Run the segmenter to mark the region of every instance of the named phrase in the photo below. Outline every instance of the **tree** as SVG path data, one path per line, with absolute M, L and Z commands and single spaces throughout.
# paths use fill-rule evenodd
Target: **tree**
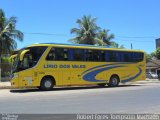
M 125 48 L 124 45 L 119 45 L 118 43 L 114 42 L 110 45 L 113 46 L 114 48 L 118 48 L 123 49 Z
M 159 59 L 160 59 L 160 48 L 158 48 L 155 53 L 156 58 Z
M 103 41 L 101 42 L 103 46 L 104 45 L 111 46 L 113 43 L 114 42 L 110 40 L 114 39 L 114 34 L 109 34 L 111 35 L 108 34 L 109 30 L 103 29 L 104 30 L 100 30 L 97 34 L 97 38 L 99 41 Z
M 114 34 L 110 34 L 109 36 L 108 32 L 110 31 L 105 29 L 101 30 L 101 29 L 98 25 L 97 27 L 96 20 L 98 19 L 94 18 L 90 17 L 92 16 L 86 16 L 84 15 L 81 19 L 77 19 L 77 20 L 76 24 L 77 23 L 79 24 L 79 28 L 72 28 L 71 31 L 71 35 L 72 33 L 76 34 L 76 37 L 69 40 L 70 41 L 77 44 L 86 44 L 95 45 L 106 46 L 104 45 L 111 46 L 113 42 L 113 41 L 110 40 L 114 39 Z
M 7 19 L 3 10 L 1 8 L 0 10 L 0 49 L 1 47 L 0 51 L 0 55 L 3 54 L 9 53 L 15 49 L 16 49 L 17 45 L 16 40 L 24 41 L 23 40 L 23 33 L 20 31 L 16 29 L 16 25 L 17 21 L 16 17 L 11 17 L 8 19 Z
M 11 17 L 8 19 L 7 19 L 3 10 L 1 8 L 0 11 L 0 79 L 1 77 L 1 62 L 2 54 L 8 54 L 15 49 L 16 49 L 17 45 L 16 40 L 24 41 L 23 40 L 23 33 L 20 31 L 16 29 L 16 25 L 17 21 L 16 17 Z
M 99 44 L 103 41 L 99 41 L 98 39 L 95 39 L 97 35 L 98 30 L 100 30 L 100 27 L 97 26 L 96 21 L 98 19 L 94 18 L 90 17 L 92 16 L 85 16 L 85 15 L 81 18 L 83 19 L 77 19 L 77 20 L 76 24 L 77 22 L 79 26 L 79 28 L 72 28 L 71 30 L 71 34 L 74 34 L 72 33 L 76 34 L 76 37 L 69 40 L 71 41 L 71 42 L 79 44 L 88 44 L 92 45 Z
M 151 52 L 153 53 L 147 54 L 147 58 L 148 60 L 157 59 L 156 54 L 156 52 Z
M 152 58 L 150 54 L 147 54 L 147 60 L 151 60 Z

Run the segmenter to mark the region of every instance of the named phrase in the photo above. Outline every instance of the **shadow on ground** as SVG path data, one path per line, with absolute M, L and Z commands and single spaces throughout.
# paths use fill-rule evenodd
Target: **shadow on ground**
M 121 87 L 129 87 L 140 86 L 142 85 L 121 85 L 117 87 L 110 87 L 106 86 L 102 87 L 98 86 L 82 86 L 78 87 L 80 86 L 76 87 L 58 87 L 54 88 L 51 90 L 49 91 L 60 91 L 75 90 L 79 90 L 83 89 L 81 90 L 88 89 L 101 89 L 106 88 L 104 89 L 109 88 L 107 89 L 112 88 L 116 88 L 114 89 Z M 24 88 L 22 89 L 18 89 L 10 90 L 10 92 L 15 93 L 21 93 L 36 92 L 45 92 L 41 90 L 40 90 L 37 88 Z

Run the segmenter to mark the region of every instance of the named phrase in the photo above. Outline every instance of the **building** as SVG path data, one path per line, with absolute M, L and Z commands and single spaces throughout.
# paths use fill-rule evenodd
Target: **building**
M 154 59 L 152 60 L 147 60 L 146 68 L 146 72 L 154 72 L 158 74 L 160 74 L 160 60 Z M 159 38 L 157 39 L 156 40 L 156 49 L 160 48 L 160 38 Z
M 159 48 L 160 48 L 160 38 L 156 39 L 156 49 Z
M 160 74 L 160 60 L 148 60 L 146 66 L 146 72 L 154 72 L 158 74 Z

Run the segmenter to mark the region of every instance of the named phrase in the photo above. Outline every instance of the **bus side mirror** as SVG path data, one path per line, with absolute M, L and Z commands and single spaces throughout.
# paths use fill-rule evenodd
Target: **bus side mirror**
M 11 55 L 10 60 L 12 63 L 14 61 L 17 56 L 17 54 L 13 54 L 15 55 Z
M 23 50 L 20 55 L 20 61 L 22 61 L 24 57 L 24 55 L 30 50 Z

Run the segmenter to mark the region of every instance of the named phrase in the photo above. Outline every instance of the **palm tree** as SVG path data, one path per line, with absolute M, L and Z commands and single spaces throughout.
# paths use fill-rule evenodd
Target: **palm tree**
M 92 16 L 85 16 L 85 15 L 81 18 L 83 19 L 77 19 L 77 22 L 75 22 L 79 24 L 79 28 L 72 28 L 71 31 L 71 35 L 72 33 L 76 34 L 76 37 L 69 40 L 70 41 L 74 43 L 81 44 L 87 44 L 94 45 L 99 43 L 100 41 L 99 42 L 96 38 L 95 40 L 98 30 L 101 28 L 97 26 L 96 21 L 98 19 L 94 18 L 90 17 Z
M 8 20 L 5 16 L 5 13 L 4 12 L 1 8 L 0 11 L 0 47 L 1 45 L 0 49 L 1 47 L 0 51 L 0 55 L 5 53 L 9 53 L 13 50 L 16 49 L 17 45 L 15 40 L 18 40 L 23 41 L 23 33 L 20 31 L 16 29 L 16 25 L 17 21 L 16 17 L 10 17 Z
M 1 62 L 2 54 L 8 54 L 15 49 L 16 49 L 17 45 L 16 41 L 14 40 L 18 40 L 23 41 L 23 33 L 20 31 L 16 29 L 16 21 L 17 23 L 16 17 L 11 17 L 8 19 L 7 19 L 3 10 L 1 8 L 0 10 L 0 79 L 1 77 Z
M 101 44 L 102 42 L 101 46 L 102 45 L 105 46 L 103 45 L 111 46 L 113 43 L 114 42 L 110 40 L 114 39 L 114 34 L 109 34 L 111 35 L 108 34 L 109 30 L 103 29 L 102 31 L 101 29 L 97 35 L 97 38 L 95 39 L 99 39 L 97 40 L 102 41 Z

